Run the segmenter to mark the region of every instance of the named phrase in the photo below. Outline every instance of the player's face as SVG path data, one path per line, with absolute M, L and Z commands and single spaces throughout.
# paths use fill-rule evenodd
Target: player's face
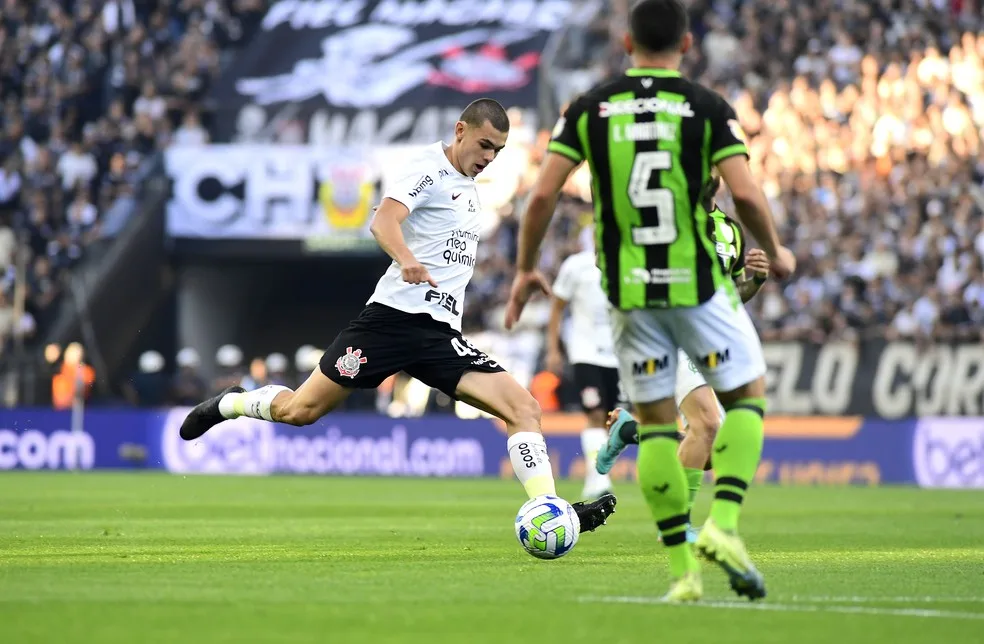
M 493 127 L 489 121 L 485 121 L 482 126 L 472 126 L 466 123 L 459 121 L 456 126 L 456 138 L 459 150 L 458 159 L 465 176 L 474 177 L 481 173 L 505 146 L 508 134 L 500 131 Z

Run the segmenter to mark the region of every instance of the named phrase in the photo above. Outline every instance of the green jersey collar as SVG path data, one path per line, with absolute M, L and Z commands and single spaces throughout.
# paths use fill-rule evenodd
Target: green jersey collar
M 626 75 L 631 77 L 646 76 L 650 76 L 666 78 L 676 78 L 681 77 L 681 73 L 677 70 L 662 68 L 631 68 L 626 71 Z

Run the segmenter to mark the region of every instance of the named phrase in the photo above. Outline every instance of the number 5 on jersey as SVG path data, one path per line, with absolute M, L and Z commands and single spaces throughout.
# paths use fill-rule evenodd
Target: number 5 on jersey
M 678 234 L 675 212 L 675 200 L 673 191 L 665 188 L 649 188 L 654 173 L 671 169 L 672 165 L 672 154 L 666 150 L 636 153 L 632 169 L 627 192 L 631 205 L 638 210 L 652 208 L 656 210 L 657 225 L 651 226 L 633 227 L 632 232 L 633 243 L 639 246 L 670 244 L 677 240 Z

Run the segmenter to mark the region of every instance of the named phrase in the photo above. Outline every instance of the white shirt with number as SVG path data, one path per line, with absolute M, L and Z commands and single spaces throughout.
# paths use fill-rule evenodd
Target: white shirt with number
M 383 196 L 404 204 L 411 213 L 400 225 L 408 248 L 439 285 L 435 288 L 426 283 L 415 285 L 403 281 L 401 269 L 395 260 L 387 269 L 367 303 L 376 302 L 409 313 L 425 313 L 460 332 L 466 286 L 473 275 L 480 235 L 480 204 L 474 179 L 464 176 L 456 170 L 445 155 L 446 144 L 439 142 L 426 147 L 422 154 L 408 164 L 407 171 L 389 186 Z
M 567 345 L 568 360 L 573 364 L 588 364 L 611 368 L 617 367 L 618 363 L 614 350 L 609 314 L 609 301 L 601 286 L 601 270 L 596 266 L 594 252 L 585 251 L 570 256 L 562 264 L 555 282 L 552 288 L 554 295 L 570 303 L 572 328 Z

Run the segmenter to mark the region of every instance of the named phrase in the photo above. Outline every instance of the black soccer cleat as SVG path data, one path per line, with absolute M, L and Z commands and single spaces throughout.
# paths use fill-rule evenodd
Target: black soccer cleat
M 189 412 L 180 429 L 180 437 L 187 441 L 195 440 L 203 435 L 214 426 L 226 420 L 219 411 L 219 402 L 224 395 L 231 393 L 243 393 L 247 390 L 240 386 L 231 386 L 224 390 L 216 396 L 199 404 Z
M 572 504 L 572 507 L 578 516 L 580 523 L 580 533 L 593 531 L 606 523 L 607 517 L 614 513 L 617 500 L 613 494 L 607 493 L 598 498 L 597 500 L 589 502 L 583 501 Z

